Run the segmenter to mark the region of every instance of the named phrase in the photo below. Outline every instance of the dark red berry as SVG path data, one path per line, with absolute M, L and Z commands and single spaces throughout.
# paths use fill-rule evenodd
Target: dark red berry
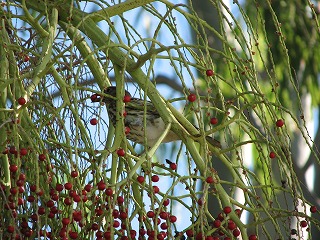
M 214 182 L 214 180 L 212 176 L 210 176 L 206 178 L 206 182 L 210 184 Z
M 161 217 L 159 218 L 166 220 L 168 217 L 169 216 L 168 213 L 163 211 L 164 212 L 160 212 L 159 216 Z
M 223 210 L 225 214 L 229 214 L 232 210 L 230 206 L 226 206 L 226 208 L 225 206 Z
M 143 176 L 139 176 L 138 175 L 137 180 L 139 183 L 143 183 L 145 179 L 144 178 Z
M 308 225 L 307 221 L 305 220 L 303 220 L 300 222 L 300 226 L 303 228 L 307 227 Z
M 90 98 L 92 102 L 99 102 L 100 100 L 99 95 L 95 93 L 96 94 L 92 94 Z
M 122 157 L 125 156 L 125 152 L 124 149 L 121 148 L 117 150 L 117 155 Z
M 172 224 L 173 223 L 177 221 L 177 217 L 173 215 L 170 215 L 169 220 Z
M 126 103 L 130 102 L 131 100 L 131 96 L 129 95 L 125 95 L 123 99 L 123 102 Z
M 130 128 L 127 126 L 125 126 L 125 135 L 129 134 L 130 132 Z
M 164 207 L 165 206 L 168 206 L 170 202 L 170 200 L 169 199 L 165 199 L 163 202 Z
M 214 219 L 213 225 L 215 228 L 219 228 L 221 225 L 221 221 L 217 219 L 215 221 Z
M 218 119 L 216 117 L 213 117 L 210 119 L 210 123 L 214 125 L 218 123 Z
M 124 198 L 122 196 L 118 196 L 117 199 L 118 204 L 120 205 L 124 203 Z
M 90 121 L 90 124 L 93 125 L 97 125 L 98 121 L 96 118 L 92 118 Z
M 195 96 L 197 95 L 192 93 L 188 96 L 188 100 L 191 102 L 197 101 L 196 100 L 197 96 Z
M 74 170 L 74 171 L 71 172 L 71 177 L 76 178 L 78 176 L 78 172 Z
M 229 220 L 228 223 L 228 229 L 233 230 L 237 227 L 235 223 L 231 220 Z
M 64 184 L 65 189 L 69 190 L 72 189 L 72 183 L 71 183 L 68 182 Z
M 9 168 L 10 172 L 16 172 L 18 170 L 18 166 L 14 164 L 12 164 L 12 166 L 11 164 Z
M 38 157 L 40 161 L 44 161 L 46 159 L 46 155 L 44 154 L 39 154 L 39 157 Z
M 193 230 L 192 229 L 188 229 L 187 231 L 186 229 L 186 235 L 189 237 L 193 237 L 194 235 Z
M 113 195 L 113 191 L 112 188 L 107 188 L 105 191 L 106 195 L 110 197 L 111 196 Z
M 152 211 L 148 211 L 147 214 L 148 219 L 149 218 L 153 218 L 155 215 L 156 214 Z
M 284 121 L 281 119 L 280 119 L 276 121 L 276 126 L 278 127 L 282 127 L 284 125 Z
M 128 216 L 128 214 L 126 212 L 122 211 L 121 211 L 119 216 L 120 220 L 121 218 L 122 220 L 127 218 Z
M 235 212 L 238 217 L 241 217 L 242 212 L 241 209 L 235 209 Z
M 153 191 L 154 193 L 158 193 L 160 190 L 158 186 L 153 186 Z
M 241 233 L 239 229 L 234 229 L 233 231 L 233 235 L 236 237 L 238 237 Z
M 24 55 L 23 61 L 26 62 L 28 62 L 30 59 L 29 55 Z
M 23 105 L 26 104 L 26 99 L 23 97 L 19 97 L 21 98 L 17 98 L 19 99 L 17 100 L 19 105 Z
M 310 208 L 310 212 L 313 213 L 317 212 L 317 207 L 315 206 L 311 206 Z
M 177 168 L 177 164 L 175 163 L 170 163 L 170 167 L 172 170 L 176 170 Z
M 214 75 L 214 71 L 212 69 L 208 69 L 207 71 L 206 69 L 206 75 L 209 76 L 213 76 Z
M 91 184 L 86 184 L 88 185 L 85 185 L 84 189 L 85 191 L 90 192 L 92 188 Z
M 151 178 L 152 182 L 158 182 L 159 180 L 159 176 L 157 175 L 153 175 Z
M 106 189 L 106 183 L 102 180 L 99 182 L 98 182 L 97 186 L 98 184 L 98 188 L 101 192 L 102 191 Z
M 27 155 L 28 151 L 26 148 L 21 148 L 20 151 L 20 155 L 23 156 Z
M 13 233 L 14 231 L 14 226 L 9 225 L 7 228 L 7 232 L 9 233 Z
M 257 236 L 253 234 L 254 235 L 250 235 L 249 237 L 249 240 L 258 240 Z
M 270 151 L 269 157 L 272 159 L 276 157 L 276 153 L 272 151 L 271 153 Z

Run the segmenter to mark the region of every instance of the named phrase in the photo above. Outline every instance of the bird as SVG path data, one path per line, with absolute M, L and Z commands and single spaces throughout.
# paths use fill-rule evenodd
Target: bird
M 152 102 L 143 99 L 137 98 L 133 98 L 129 92 L 125 90 L 123 101 L 125 102 L 124 126 L 129 129 L 126 135 L 126 138 L 134 142 L 151 147 L 155 144 L 166 129 L 166 125 L 159 113 L 154 106 Z M 118 99 L 116 97 L 116 86 L 111 86 L 104 89 L 104 95 L 101 100 L 105 103 L 108 112 L 109 118 L 113 126 L 116 126 L 116 116 L 117 112 L 116 105 Z M 162 141 L 164 143 L 181 140 L 179 136 L 170 129 L 169 131 Z M 209 136 L 206 136 L 206 140 L 215 147 L 221 148 L 220 142 L 214 139 Z

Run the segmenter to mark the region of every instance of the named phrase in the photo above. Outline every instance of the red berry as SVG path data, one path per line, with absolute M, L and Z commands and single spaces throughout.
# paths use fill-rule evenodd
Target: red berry
M 130 132 L 130 128 L 127 126 L 125 126 L 125 135 L 129 134 Z
M 120 214 L 119 211 L 120 210 L 114 209 L 113 208 L 112 215 L 114 218 L 118 218 Z
M 276 157 L 276 153 L 272 151 L 271 153 L 270 151 L 269 157 L 272 159 Z
M 233 231 L 233 235 L 236 237 L 238 237 L 241 233 L 239 229 L 234 229 Z
M 212 69 L 208 69 L 207 71 L 206 69 L 206 75 L 209 76 L 213 76 L 214 75 L 214 71 Z
M 44 154 L 39 154 L 39 157 L 38 157 L 40 161 L 44 161 L 46 159 L 46 155 Z
M 210 123 L 214 125 L 218 123 L 218 119 L 216 117 L 213 117 L 210 119 Z
M 70 205 L 72 204 L 72 200 L 71 199 L 67 197 L 67 198 L 64 199 L 64 204 L 69 206 Z
M 9 225 L 7 228 L 7 232 L 9 233 L 13 233 L 14 231 L 14 226 Z
M 113 224 L 114 229 L 115 228 L 118 228 L 120 226 L 120 222 L 116 220 L 115 220 Z
M 10 153 L 13 154 L 17 154 L 17 151 L 15 147 L 13 146 L 11 146 L 9 150 Z
M 126 212 L 122 211 L 121 211 L 119 216 L 120 220 L 121 218 L 122 220 L 127 218 L 128 216 L 128 214 Z
M 54 201 L 52 200 L 48 200 L 46 204 L 46 206 L 51 208 L 52 207 L 54 206 Z
M 91 184 L 87 184 L 84 188 L 85 191 L 90 192 L 92 187 Z
M 130 235 L 132 239 L 135 239 L 136 234 L 137 234 L 135 230 L 130 230 Z
M 29 55 L 24 55 L 24 59 L 23 60 L 24 62 L 28 62 L 30 59 Z
M 124 203 L 124 198 L 122 196 L 118 196 L 117 199 L 118 204 L 120 205 Z
M 170 163 L 170 167 L 172 170 L 176 170 L 177 168 L 177 164 L 175 163 Z
M 38 214 L 41 215 L 45 214 L 45 208 L 40 206 L 38 209 Z
M 59 192 L 61 192 L 64 188 L 64 186 L 63 185 L 58 183 L 58 185 L 57 183 L 55 189 Z
M 194 235 L 193 230 L 192 229 L 188 229 L 187 231 L 186 229 L 186 235 L 189 237 L 193 237 Z
M 26 148 L 21 148 L 20 151 L 20 155 L 23 156 L 27 155 L 28 151 Z
M 113 195 L 113 191 L 112 188 L 107 188 L 105 191 L 106 195 L 110 197 L 111 196 Z
M 11 164 L 9 168 L 10 172 L 12 172 L 13 173 L 17 171 L 18 170 L 18 166 L 14 164 L 12 164 L 12 166 Z
M 148 219 L 149 218 L 153 218 L 155 215 L 156 214 L 152 211 L 148 211 L 147 214 Z
M 19 97 L 21 98 L 17 98 L 19 99 L 17 100 L 19 105 L 23 105 L 26 104 L 26 99 L 23 97 Z
M 123 99 L 123 102 L 126 103 L 131 101 L 131 96 L 129 95 L 125 95 Z
M 310 212 L 313 213 L 317 212 L 317 207 L 315 206 L 311 206 L 310 208 Z
M 231 220 L 229 220 L 228 223 L 228 229 L 233 230 L 237 227 L 235 223 Z
M 238 217 L 241 217 L 242 212 L 241 209 L 235 209 L 235 212 Z
M 78 237 L 78 233 L 76 232 L 70 231 L 69 233 L 69 237 L 72 239 L 77 239 Z
M 307 227 L 308 225 L 307 221 L 305 220 L 303 220 L 300 222 L 300 226 L 303 228 Z
M 165 206 L 168 206 L 170 202 L 170 200 L 169 199 L 165 199 L 163 202 L 164 207 Z
M 158 182 L 159 180 L 159 176 L 157 175 L 153 175 L 151 178 L 152 182 Z
M 141 185 L 143 183 L 145 179 L 144 178 L 143 176 L 139 176 L 138 175 L 137 180 Z
M 90 124 L 93 125 L 97 125 L 98 121 L 96 118 L 92 118 L 90 121 Z
M 166 230 L 168 228 L 168 224 L 167 226 L 166 222 L 162 222 L 164 223 L 161 223 L 160 227 L 162 230 Z
M 193 94 L 193 93 L 189 95 L 188 98 L 189 101 L 192 102 L 196 101 L 197 96 L 195 95 L 197 94 Z
M 95 93 L 96 94 L 92 94 L 90 98 L 92 102 L 99 102 L 100 100 L 99 95 Z
M 71 183 L 68 182 L 64 184 L 65 189 L 69 190 L 72 189 L 72 183 Z
M 27 201 L 30 202 L 34 202 L 35 201 L 35 197 L 30 195 L 30 196 L 27 197 Z
M 124 149 L 121 148 L 117 150 L 117 155 L 122 157 L 125 156 L 125 152 Z
M 217 219 L 215 221 L 214 219 L 213 225 L 215 228 L 219 228 L 221 225 L 221 221 Z
M 226 206 L 226 208 L 225 206 L 223 210 L 225 214 L 229 214 L 231 211 L 231 207 L 230 206 Z
M 173 223 L 177 221 L 177 217 L 173 215 L 170 215 L 169 220 L 172 224 Z
M 250 235 L 249 237 L 249 240 L 258 240 L 257 236 L 253 234 L 254 235 Z
M 98 188 L 101 192 L 102 191 L 106 189 L 106 182 L 105 184 L 103 180 L 102 180 L 99 182 L 98 182 L 97 186 L 98 184 Z
M 210 176 L 206 178 L 206 182 L 210 184 L 214 182 L 214 180 L 212 176 Z
M 160 218 L 166 220 L 168 217 L 169 216 L 168 213 L 163 211 L 164 212 L 162 212 L 159 214 Z
M 284 125 L 284 121 L 281 119 L 280 119 L 276 121 L 276 126 L 278 127 L 282 127 Z
M 202 206 L 204 203 L 202 198 L 199 198 L 197 202 L 198 204 L 198 205 Z
M 78 172 L 74 170 L 74 171 L 71 172 L 71 177 L 76 178 L 78 176 Z
M 158 186 L 153 186 L 153 191 L 154 193 L 158 193 L 160 190 Z

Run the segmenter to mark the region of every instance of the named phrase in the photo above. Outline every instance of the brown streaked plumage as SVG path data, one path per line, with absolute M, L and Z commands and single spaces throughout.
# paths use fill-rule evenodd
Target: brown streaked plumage
M 150 101 L 146 101 L 142 99 L 136 98 L 132 98 L 131 95 L 128 91 L 125 91 L 125 95 L 131 96 L 131 101 L 125 103 L 125 107 L 126 115 L 124 119 L 124 125 L 130 128 L 130 132 L 126 135 L 127 139 L 131 140 L 134 142 L 152 147 L 156 142 L 162 134 L 166 128 L 166 126 L 160 115 L 154 106 Z M 108 111 L 109 117 L 111 121 L 114 126 L 116 125 L 116 86 L 112 86 L 105 89 L 104 93 L 112 97 L 104 96 L 102 100 L 105 102 Z M 163 143 L 174 141 L 181 140 L 173 131 L 169 131 L 165 138 L 163 139 Z M 221 148 L 220 142 L 210 137 L 206 137 L 207 141 L 214 146 Z M 146 125 L 146 130 L 143 126 Z M 146 105 L 146 111 L 145 108 L 145 103 Z M 144 124 L 144 120 L 146 123 Z M 145 144 L 145 140 L 147 141 Z

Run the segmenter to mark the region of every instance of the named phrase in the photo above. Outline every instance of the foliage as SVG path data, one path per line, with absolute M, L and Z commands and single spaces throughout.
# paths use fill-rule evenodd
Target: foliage
M 307 143 L 312 142 L 305 125 L 297 118 L 291 104 L 284 103 L 281 88 L 290 88 L 290 95 L 300 107 L 301 94 L 295 83 L 291 68 L 299 63 L 289 61 L 293 57 L 285 52 L 286 44 L 282 34 L 277 34 L 280 44 L 275 48 L 268 46 L 269 36 L 266 32 L 260 33 L 255 29 L 264 29 L 266 17 L 260 11 L 260 6 L 256 6 L 258 22 L 248 18 L 241 5 L 237 4 L 245 27 L 232 15 L 227 14 L 228 7 L 218 1 L 211 1 L 218 11 L 222 33 L 200 18 L 190 5 L 174 4 L 167 1 L 130 0 L 117 4 L 109 4 L 103 1 L 90 2 L 92 10 L 82 1 L 6 1 L 1 4 L 0 70 L 1 90 L 0 112 L 1 163 L 1 175 L 0 209 L 4 211 L 0 218 L 1 238 L 10 239 L 60 238 L 65 239 L 181 239 L 185 236 L 197 239 L 221 239 L 236 238 L 241 234 L 242 239 L 283 239 L 295 235 L 309 234 L 300 229 L 319 228 L 316 206 L 304 195 L 301 182 L 295 172 L 291 153 L 292 129 L 297 130 Z M 156 152 L 160 146 L 161 139 L 152 147 L 141 153 L 134 144 L 125 140 L 125 130 L 122 120 L 114 127 L 110 125 L 102 101 L 104 88 L 111 85 L 112 78 L 117 87 L 119 119 L 123 120 L 123 96 L 125 87 L 130 87 L 134 96 L 150 100 L 167 125 L 166 131 L 173 130 L 183 141 L 172 154 L 172 159 L 163 160 Z M 180 90 L 179 97 L 167 101 L 157 89 L 156 67 L 165 62 L 175 74 Z M 150 28 L 151 36 L 144 36 L 128 19 L 127 12 L 136 7 L 157 21 L 157 26 Z M 177 17 L 184 19 L 195 33 L 195 41 L 186 41 L 183 36 L 184 27 L 177 24 Z M 220 215 L 216 216 L 208 211 L 208 195 L 217 198 Z M 209 44 L 208 33 L 215 35 L 222 43 L 224 49 L 215 49 Z M 209 135 L 220 139 L 223 148 L 214 147 L 205 138 Z M 248 162 L 247 147 L 255 149 L 254 168 Z M 229 172 L 222 172 L 215 168 L 215 160 L 223 163 Z M 319 45 L 319 31 L 313 31 L 314 46 Z M 178 208 L 182 209 L 189 219 L 179 219 Z M 162 44 L 163 34 L 168 34 L 171 44 Z M 318 54 L 308 56 L 308 62 L 317 61 Z M 309 73 L 309 78 L 318 72 L 316 65 Z M 255 220 L 247 222 L 241 215 L 249 215 Z M 272 18 L 269 22 L 277 23 L 275 12 L 271 11 Z M 276 66 L 283 57 L 286 61 L 284 67 Z M 238 191 L 244 196 L 242 200 L 234 198 Z M 183 114 L 174 108 L 173 104 L 184 109 Z M 162 187 L 161 182 L 171 182 L 168 188 Z M 217 56 L 222 62 L 216 63 L 213 56 Z M 314 27 L 319 30 L 315 14 Z M 231 176 L 232 181 L 224 179 L 225 175 Z M 316 148 L 312 153 L 318 161 Z M 295 226 L 290 225 L 292 219 L 297 221 Z M 127 74 L 132 78 L 130 85 Z M 303 55 L 303 51 L 295 53 Z

